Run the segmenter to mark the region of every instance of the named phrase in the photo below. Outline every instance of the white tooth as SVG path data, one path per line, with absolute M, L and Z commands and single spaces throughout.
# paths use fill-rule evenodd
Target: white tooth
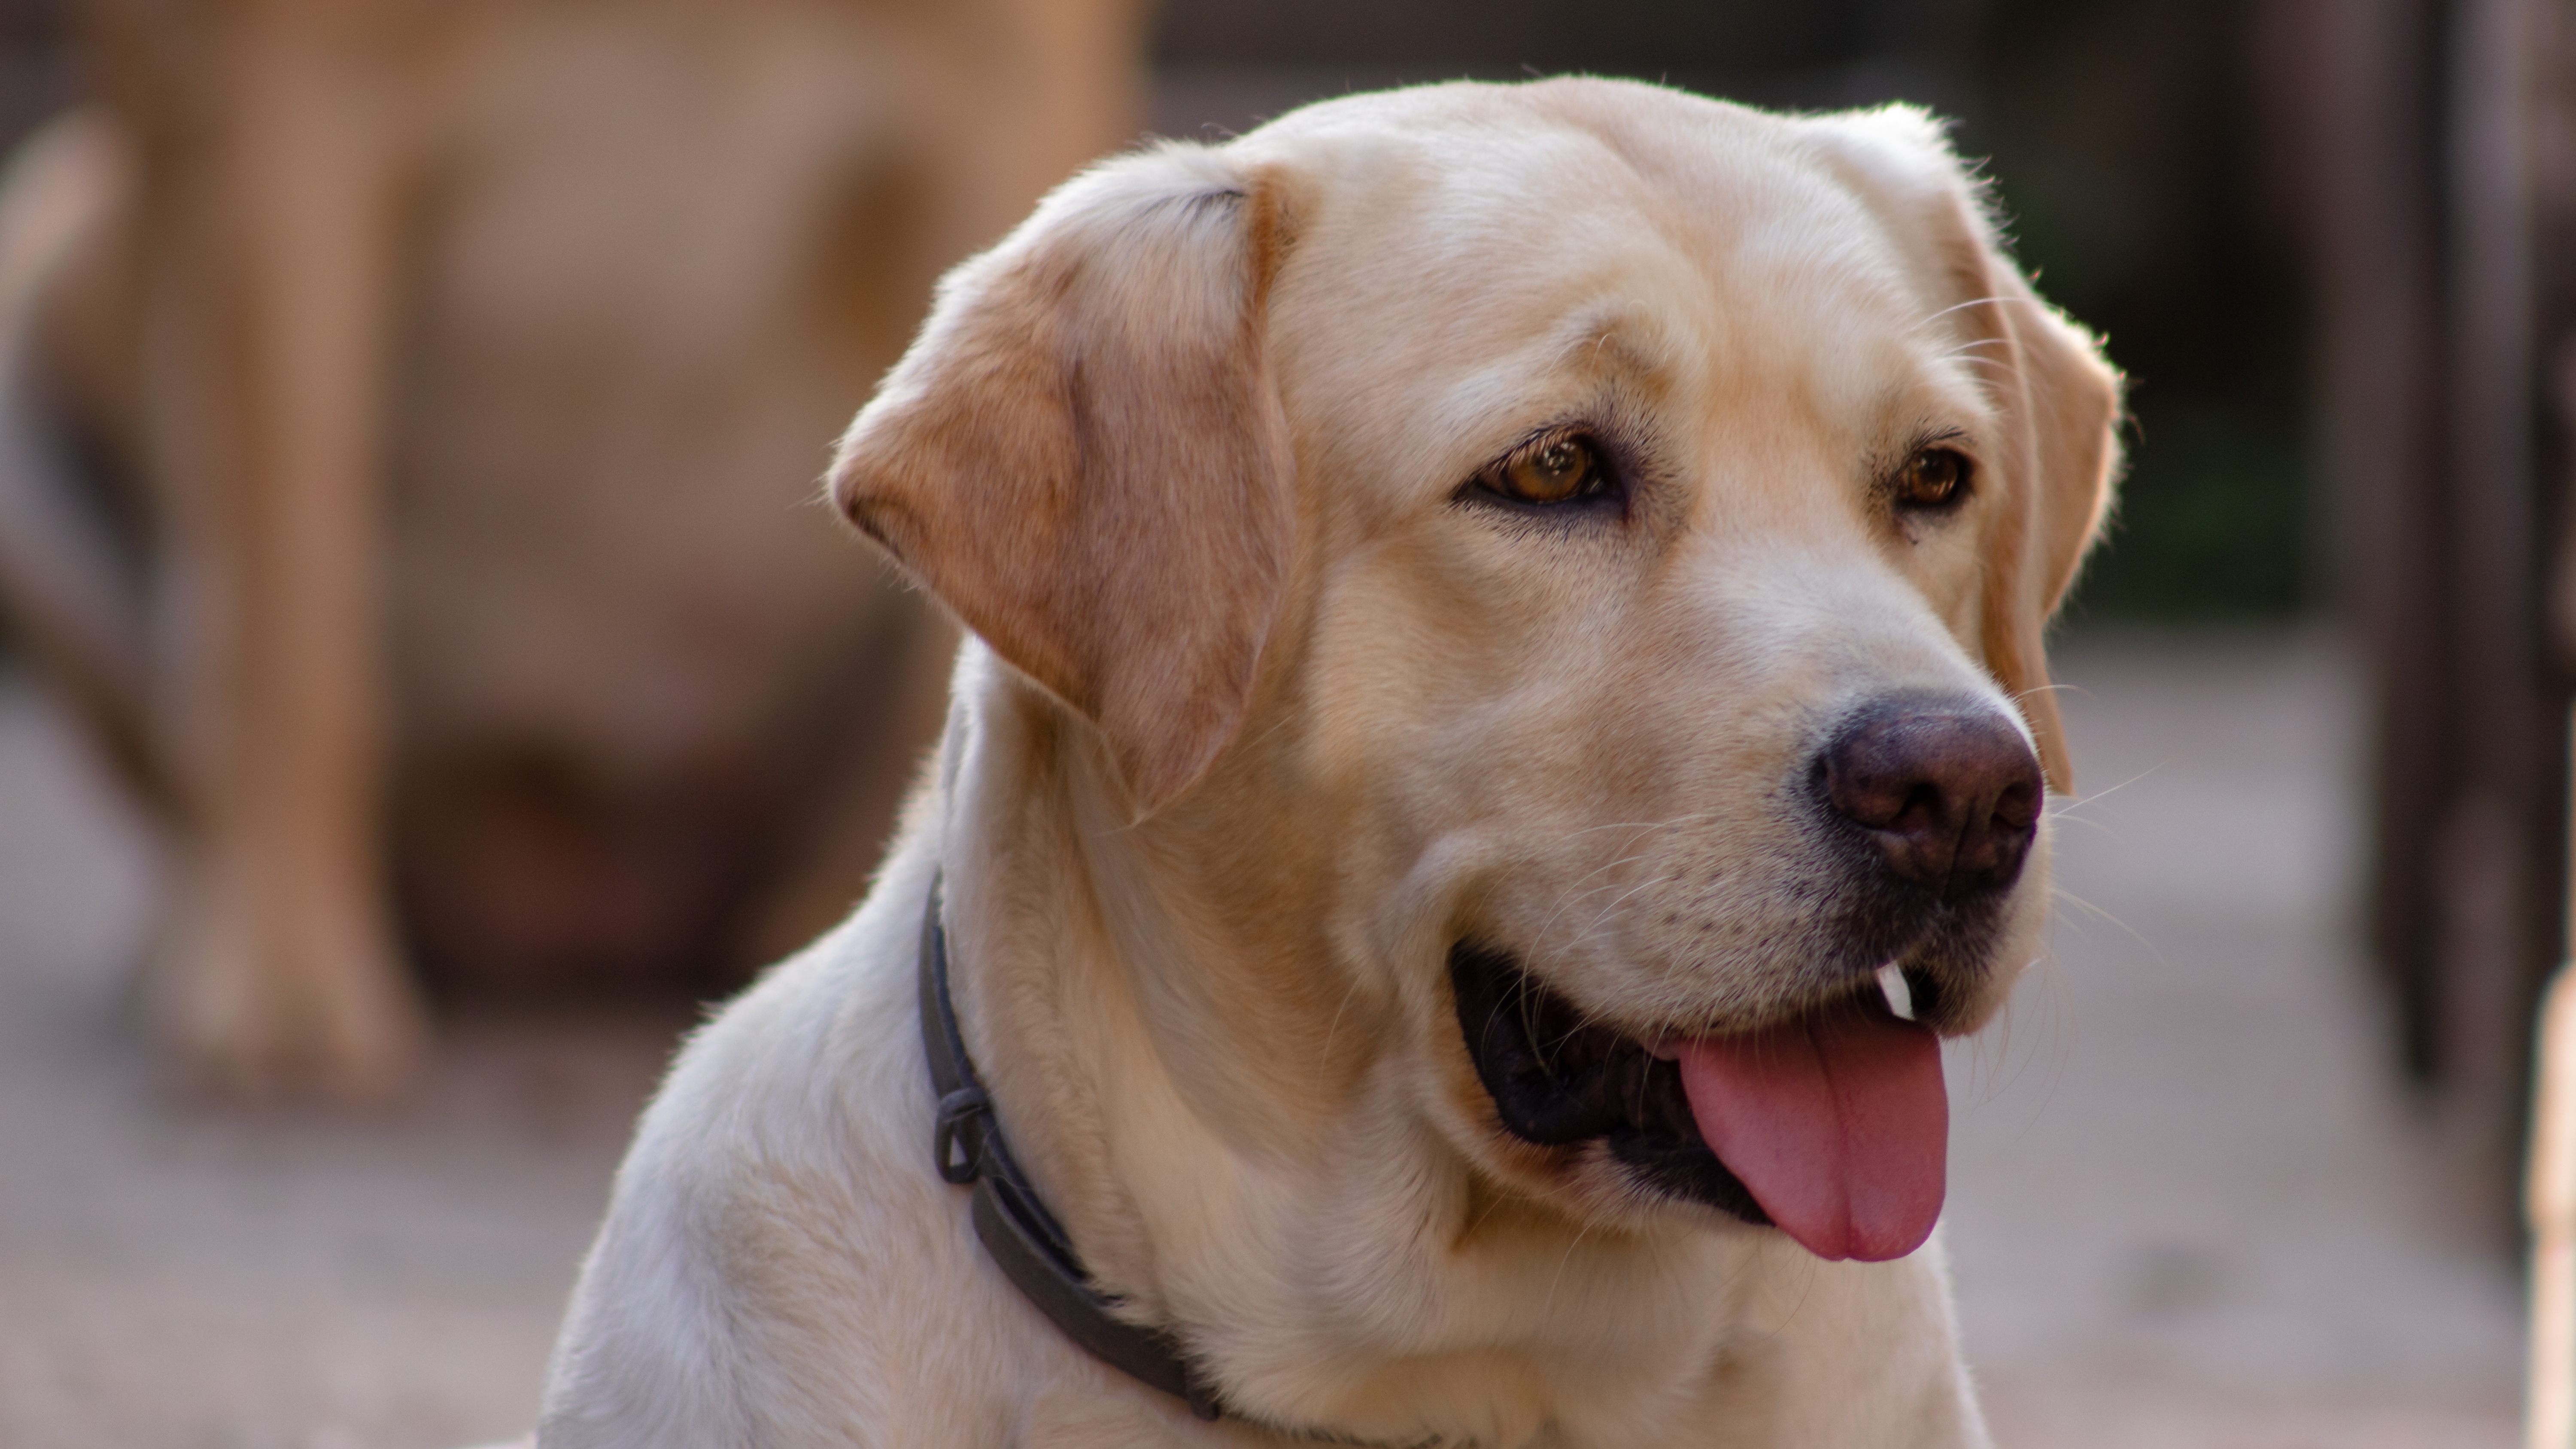
M 1650 1055 L 1658 1059 L 1669 1061 L 1677 1061 L 1680 1053 L 1669 1036 L 1660 1034 L 1647 1043 Z
M 1910 987 L 1900 966 L 1892 962 L 1878 968 L 1876 975 L 1878 983 L 1890 1011 L 1899 1019 L 1910 1022 L 1916 1020 Z

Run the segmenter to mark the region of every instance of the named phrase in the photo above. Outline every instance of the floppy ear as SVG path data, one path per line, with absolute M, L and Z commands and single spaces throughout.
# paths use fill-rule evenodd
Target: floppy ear
M 1989 556 L 1981 630 L 1988 667 L 2020 707 L 2035 737 L 2048 785 L 2070 793 L 2074 782 L 2062 719 L 2047 672 L 2043 628 L 2064 598 L 2108 515 L 2118 464 L 2119 378 L 2103 358 L 2095 339 L 2038 299 L 2011 263 L 1988 246 L 1986 277 L 1999 332 L 2009 341 L 2010 374 L 1994 384 L 2004 396 L 2015 473 Z
M 921 335 L 841 441 L 828 482 L 836 505 L 1000 656 L 1103 731 L 1140 816 L 1196 783 L 1239 727 L 1286 583 L 1294 526 L 1291 446 L 1263 345 L 1265 299 L 1283 233 L 1275 186 L 1242 174 L 1204 147 L 1169 145 L 1109 162 L 1060 187 L 1013 236 L 948 275 Z
M 1984 208 L 1982 192 L 1952 151 L 1939 123 L 1918 107 L 1897 105 L 1813 119 L 1831 156 L 1852 183 L 1886 214 L 1900 241 L 1918 249 L 1931 296 L 1940 297 L 1991 346 L 1979 355 L 2002 363 L 1984 379 L 2004 418 L 2006 457 L 1988 461 L 1981 482 L 2004 493 L 1987 539 L 1979 641 L 1988 669 L 2018 705 L 2035 739 L 2048 785 L 2062 793 L 2073 788 L 2071 761 L 2046 665 L 2043 633 L 2109 514 L 2119 457 L 2120 379 L 2091 335 L 2040 300 L 2003 252 Z

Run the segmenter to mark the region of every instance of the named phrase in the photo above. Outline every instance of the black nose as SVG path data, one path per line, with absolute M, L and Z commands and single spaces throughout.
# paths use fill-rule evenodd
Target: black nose
M 2044 800 L 2043 776 L 2032 750 L 2012 723 L 1990 708 L 1972 703 L 1899 699 L 1868 704 L 1846 721 L 1820 759 L 1827 803 L 1834 812 L 1864 828 L 1896 876 L 1951 899 L 2009 887 L 2019 876 Z

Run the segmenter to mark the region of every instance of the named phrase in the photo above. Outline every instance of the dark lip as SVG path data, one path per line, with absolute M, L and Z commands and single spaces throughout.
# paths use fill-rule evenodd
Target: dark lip
M 1744 1185 L 1705 1143 L 1692 1116 L 1676 1062 L 1659 1058 L 1640 1040 L 1589 1018 L 1580 1008 L 1533 975 L 1507 950 L 1462 940 L 1449 953 L 1450 974 L 1464 1042 L 1504 1130 L 1522 1141 L 1549 1148 L 1598 1143 L 1649 1194 L 1694 1202 L 1760 1227 L 1772 1222 Z M 1918 1003 L 1926 1003 L 1935 990 L 1928 981 L 1917 986 Z M 1874 985 L 1862 980 L 1854 990 L 1874 993 Z

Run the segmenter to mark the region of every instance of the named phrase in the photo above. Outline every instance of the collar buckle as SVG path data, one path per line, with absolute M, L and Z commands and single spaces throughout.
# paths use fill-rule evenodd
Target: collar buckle
M 992 1116 L 991 1100 L 979 1085 L 967 1085 L 948 1092 L 939 1100 L 934 1127 L 934 1159 L 941 1177 L 950 1184 L 965 1185 L 974 1182 L 985 1172 L 985 1128 Z

